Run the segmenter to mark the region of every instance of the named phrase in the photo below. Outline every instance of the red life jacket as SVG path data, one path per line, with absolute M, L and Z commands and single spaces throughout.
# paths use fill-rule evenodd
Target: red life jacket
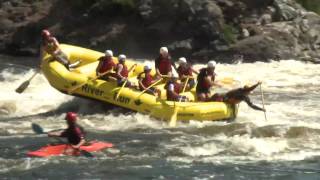
M 211 76 L 212 81 L 216 80 L 215 79 L 215 74 L 214 72 L 210 73 L 208 72 L 207 68 L 202 68 L 204 69 L 201 69 L 197 79 L 198 80 L 197 91 L 202 90 L 207 90 L 211 88 L 211 86 L 206 80 L 205 81 L 206 77 Z
M 120 72 L 121 76 L 126 77 L 127 79 L 128 75 L 128 72 L 129 74 L 127 66 L 125 64 L 121 64 L 123 65 L 122 71 Z M 116 72 L 118 72 L 119 67 L 120 63 L 118 65 L 117 63 Z
M 169 85 L 172 84 L 174 85 L 174 92 L 178 94 L 180 93 L 180 91 L 181 87 L 179 83 L 175 82 L 176 83 L 170 82 L 167 84 L 166 90 L 167 94 L 167 100 L 172 101 L 174 101 L 178 99 L 178 95 L 173 94 L 170 90 L 169 92 Z
M 159 57 L 159 67 L 158 67 L 161 74 L 166 75 L 170 72 L 172 71 L 171 62 L 169 58 L 169 55 L 167 58 Z
M 142 83 L 145 88 L 149 87 L 152 83 L 153 79 L 153 78 L 150 73 L 147 74 L 143 72 L 144 73 L 139 74 L 139 78 L 140 77 L 144 74 L 145 74 L 145 76 L 142 80 Z M 140 89 L 143 89 L 141 86 Z
M 114 67 L 115 69 L 115 63 L 114 63 L 112 58 L 107 58 L 109 57 L 105 58 L 105 56 L 102 61 L 103 61 L 102 64 L 102 65 L 99 70 L 99 73 L 103 73 L 113 69 Z
M 192 76 L 192 70 L 191 66 L 187 65 L 189 66 L 185 68 L 181 66 L 178 67 L 177 71 L 179 75 L 179 77 L 186 76 Z

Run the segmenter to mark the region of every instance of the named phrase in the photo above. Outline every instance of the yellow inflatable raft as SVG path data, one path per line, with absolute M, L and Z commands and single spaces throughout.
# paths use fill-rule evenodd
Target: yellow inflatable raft
M 76 68 L 70 71 L 65 68 L 62 64 L 56 61 L 49 55 L 44 56 L 41 66 L 43 73 L 51 85 L 58 90 L 64 93 L 93 99 L 109 103 L 129 109 L 158 118 L 168 120 L 176 113 L 176 120 L 198 120 L 202 121 L 207 120 L 219 120 L 234 119 L 237 114 L 237 107 L 221 102 L 180 102 L 166 101 L 166 94 L 162 83 L 156 86 L 162 90 L 162 97 L 158 98 L 152 95 L 133 89 L 117 87 L 116 82 L 111 81 L 111 82 L 98 79 L 95 79 L 95 71 L 98 64 L 97 59 L 105 54 L 84 48 L 63 44 L 59 46 L 68 57 L 71 63 L 81 60 L 81 64 Z M 127 60 L 126 63 L 129 68 L 134 64 L 137 63 L 136 67 L 129 75 L 129 80 L 137 84 L 137 77 L 143 70 L 143 64 L 135 62 L 131 60 Z M 182 93 L 191 100 L 195 101 L 195 95 L 194 91 Z

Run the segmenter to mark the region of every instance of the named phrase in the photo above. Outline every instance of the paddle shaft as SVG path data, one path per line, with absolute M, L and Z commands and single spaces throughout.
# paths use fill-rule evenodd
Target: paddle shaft
M 111 72 L 111 70 L 110 70 L 108 71 L 107 71 L 103 73 L 92 79 L 89 79 L 89 80 L 83 83 L 78 85 L 79 86 L 71 87 L 68 91 L 67 89 L 68 94 L 74 93 L 72 92 L 83 86 L 87 84 L 88 82 L 88 81 L 92 81 L 96 80 L 101 77 Z
M 162 78 L 161 78 L 155 82 L 141 92 L 137 97 L 137 99 L 142 95 L 148 90 L 152 87 L 154 86 L 162 80 Z
M 260 83 L 261 100 L 262 100 L 263 109 L 265 110 L 264 96 L 263 93 L 262 85 Z M 264 111 L 265 120 L 267 121 L 266 111 Z

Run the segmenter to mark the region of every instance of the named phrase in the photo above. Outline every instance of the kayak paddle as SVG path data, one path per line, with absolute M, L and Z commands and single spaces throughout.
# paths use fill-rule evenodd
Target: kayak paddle
M 22 83 L 15 91 L 20 94 L 21 93 L 22 93 L 26 90 L 29 85 L 31 80 L 38 74 L 38 71 L 36 72 L 31 76 L 32 77 Z
M 32 123 L 32 130 L 37 134 L 47 134 L 47 132 L 44 132 L 43 128 L 39 125 L 35 123 Z M 94 157 L 90 152 L 80 149 L 79 148 L 80 153 L 86 157 Z M 60 138 L 59 141 L 60 141 L 62 142 Z

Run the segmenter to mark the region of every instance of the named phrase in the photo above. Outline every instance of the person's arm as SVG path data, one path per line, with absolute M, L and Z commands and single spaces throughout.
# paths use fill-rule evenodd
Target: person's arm
M 258 82 L 254 85 L 248 88 L 249 93 L 250 92 L 253 91 L 256 87 L 262 83 L 263 82 L 258 81 L 260 82 Z
M 62 137 L 65 131 L 51 131 L 53 132 L 48 132 L 48 136 L 51 137 Z
M 143 88 L 144 91 L 147 87 L 144 86 L 142 82 L 143 80 L 143 78 L 141 74 L 138 81 L 139 85 Z
M 118 64 L 116 70 L 117 68 L 117 72 L 116 73 L 119 78 L 124 79 L 126 78 L 121 75 L 121 71 L 123 70 L 123 65 L 122 64 Z
M 102 61 L 100 57 L 98 60 L 99 61 L 98 65 L 96 69 L 96 75 L 99 76 L 100 74 L 100 72 L 99 71 L 102 65 Z
M 168 85 L 168 89 L 170 93 L 172 93 L 175 97 L 179 96 L 179 94 L 175 92 L 174 87 L 174 83 L 173 85 L 172 83 Z
M 193 68 L 192 66 L 191 68 L 192 72 L 198 75 L 200 73 L 194 69 Z
M 259 107 L 255 105 L 251 102 L 249 97 L 247 96 L 245 96 L 244 100 L 248 105 L 249 106 L 254 109 L 257 110 L 265 112 L 265 109 Z
M 74 149 L 78 149 L 87 142 L 86 141 L 83 136 L 80 141 L 77 145 L 71 145 Z

